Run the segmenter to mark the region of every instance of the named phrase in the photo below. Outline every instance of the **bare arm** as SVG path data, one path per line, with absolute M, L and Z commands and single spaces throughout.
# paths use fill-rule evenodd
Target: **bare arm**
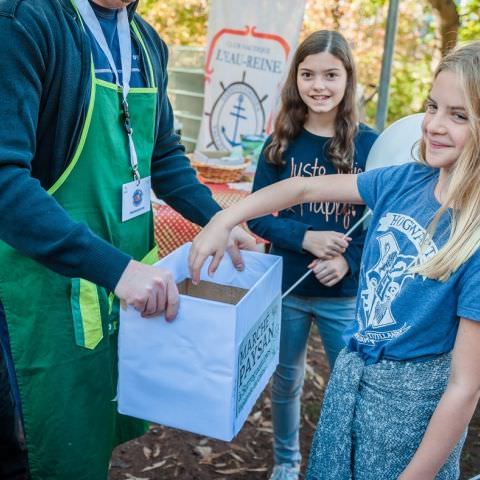
M 195 239 L 190 252 L 189 265 L 193 281 L 198 282 L 201 267 L 209 255 L 215 255 L 209 267 L 209 274 L 213 274 L 223 256 L 231 229 L 239 223 L 299 204 L 303 203 L 329 201 L 336 202 L 363 203 L 357 188 L 356 175 L 329 175 L 316 177 L 295 177 L 279 182 L 257 191 L 245 199 L 227 209 L 216 214 L 209 223 Z
M 448 385 L 429 423 L 421 443 L 417 451 L 407 467 L 401 475 L 398 480 L 411 480 L 416 479 L 433 480 L 445 462 L 466 429 L 474 413 L 480 394 L 480 351 L 478 347 L 480 340 L 480 323 L 462 318 L 460 324 L 453 353 L 451 374 Z

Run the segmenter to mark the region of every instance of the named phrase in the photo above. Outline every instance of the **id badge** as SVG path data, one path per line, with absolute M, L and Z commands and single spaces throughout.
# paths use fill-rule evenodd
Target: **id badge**
M 140 181 L 133 181 L 122 185 L 122 222 L 125 222 L 140 215 L 144 214 L 150 211 L 151 207 L 150 197 L 151 185 L 151 177 L 140 178 Z

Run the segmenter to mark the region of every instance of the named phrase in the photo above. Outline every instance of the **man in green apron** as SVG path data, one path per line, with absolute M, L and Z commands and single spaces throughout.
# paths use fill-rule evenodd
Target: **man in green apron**
M 0 58 L 0 263 L 0 478 L 19 478 L 46 479 L 93 480 L 106 478 L 112 447 L 144 432 L 144 423 L 116 414 L 116 354 L 119 299 L 137 308 L 146 317 L 164 312 L 167 320 L 174 319 L 178 306 L 178 291 L 170 273 L 142 263 L 154 246 L 150 200 L 150 185 L 157 195 L 193 222 L 204 225 L 219 209 L 206 188 L 199 184 L 173 129 L 173 115 L 166 93 L 166 46 L 149 26 L 134 13 L 136 2 L 129 0 L 0 0 L 0 41 L 5 52 Z M 238 246 L 252 246 L 252 239 L 239 229 L 232 238 L 232 262 L 242 269 Z M 22 469 L 19 459 L 26 452 L 29 467 Z

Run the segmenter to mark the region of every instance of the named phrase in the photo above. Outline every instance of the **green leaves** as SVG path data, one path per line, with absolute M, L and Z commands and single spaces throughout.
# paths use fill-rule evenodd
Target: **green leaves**
M 461 28 L 459 34 L 459 38 L 461 41 L 476 40 L 480 40 L 480 0 L 467 0 L 462 7 L 460 11 L 461 23 Z
M 178 45 L 205 46 L 207 33 L 208 11 L 208 0 L 142 0 L 139 5 L 139 10 L 143 17 L 153 26 L 168 45 Z

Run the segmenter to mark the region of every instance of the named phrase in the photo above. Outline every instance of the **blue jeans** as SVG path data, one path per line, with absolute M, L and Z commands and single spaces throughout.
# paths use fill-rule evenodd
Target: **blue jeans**
M 279 364 L 273 376 L 272 393 L 272 416 L 274 436 L 274 458 L 275 464 L 287 463 L 292 464 L 299 463 L 301 459 L 299 440 L 300 416 L 300 398 L 303 386 L 307 343 L 312 321 L 316 324 L 332 369 L 338 354 L 345 346 L 342 336 L 343 330 L 355 319 L 355 309 L 356 301 L 355 297 L 338 298 L 304 297 L 290 295 L 283 300 Z

